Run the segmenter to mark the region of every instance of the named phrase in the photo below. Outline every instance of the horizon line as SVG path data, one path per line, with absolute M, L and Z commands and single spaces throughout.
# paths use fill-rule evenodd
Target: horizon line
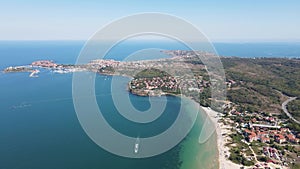
M 256 39 L 258 40 L 252 39 L 230 39 L 226 40 L 210 40 L 207 42 L 216 43 L 300 43 L 300 39 L 279 39 L 275 40 L 267 39 Z M 0 39 L 0 42 L 18 42 L 16 41 L 23 42 L 32 42 L 36 41 L 38 42 L 42 41 L 47 42 L 53 42 L 57 41 L 57 42 L 61 41 L 60 42 L 66 41 L 65 42 L 75 41 L 79 42 L 78 41 L 86 42 L 90 40 L 88 39 Z M 168 40 L 160 39 L 130 39 L 130 41 L 135 42 L 147 41 L 150 42 L 156 41 L 163 42 L 172 42 L 171 40 L 167 39 Z M 202 41 L 188 41 L 196 43 L 200 42 Z M 104 40 L 107 41 L 112 41 L 110 40 Z

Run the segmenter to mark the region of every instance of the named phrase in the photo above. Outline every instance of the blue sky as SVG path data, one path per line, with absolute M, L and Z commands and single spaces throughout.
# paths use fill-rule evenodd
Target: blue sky
M 4 2 L 0 2 L 0 19 L 1 23 L 0 30 L 0 40 L 86 40 L 102 27 L 112 21 L 128 15 L 145 12 L 160 12 L 174 15 L 185 19 L 193 24 L 201 30 L 211 41 L 300 41 L 300 0 L 233 0 L 207 0 L 183 1 L 167 0 L 163 1 L 155 0 L 150 1 L 132 0 L 127 2 L 120 0 L 113 0 L 104 2 L 88 0 L 83 1 L 75 0 L 53 0 L 49 1 L 41 0 L 12 0 Z

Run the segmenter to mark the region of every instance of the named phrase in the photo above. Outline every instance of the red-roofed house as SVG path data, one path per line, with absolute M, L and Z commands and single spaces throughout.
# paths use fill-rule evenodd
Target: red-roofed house
M 287 128 L 281 128 L 280 131 L 283 132 L 289 132 L 291 131 Z
M 270 138 L 266 137 L 261 137 L 260 140 L 263 144 L 264 143 L 268 142 L 269 143 L 270 142 Z
M 290 142 L 294 143 L 298 143 L 299 141 L 298 137 L 297 139 L 293 134 L 290 134 L 286 135 L 287 140 Z
M 275 137 L 275 141 L 281 144 L 281 143 L 286 142 L 286 140 L 284 136 L 280 134 L 276 134 Z
M 248 137 L 249 142 L 256 141 L 257 139 L 256 133 L 255 132 L 251 132 L 250 136 L 249 134 Z

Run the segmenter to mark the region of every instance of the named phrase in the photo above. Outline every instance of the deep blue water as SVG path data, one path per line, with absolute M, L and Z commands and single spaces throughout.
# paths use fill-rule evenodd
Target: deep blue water
M 215 46 L 216 50 L 220 56 L 228 56 L 247 57 L 282 57 L 295 58 L 299 58 L 300 56 L 300 42 L 295 43 L 279 42 L 269 42 L 267 43 L 214 43 L 214 48 Z
M 32 169 L 47 168 L 51 169 L 56 168 L 88 169 L 101 168 L 125 168 L 123 169 L 143 168 L 147 169 L 172 168 L 178 164 L 178 152 L 181 146 L 178 146 L 164 154 L 151 158 L 135 160 L 119 157 L 109 153 L 100 148 L 89 139 L 82 129 L 77 119 L 72 100 L 72 74 L 55 74 L 48 71 L 44 71 L 40 73 L 38 78 L 29 78 L 27 73 L 14 73 L 6 74 L 0 73 L 0 169 Z M 84 43 L 83 41 L 47 41 L 26 41 L 20 42 L 8 41 L 0 41 L 0 55 L 1 59 L 0 66 L 1 70 L 9 66 L 29 64 L 33 61 L 43 59 L 53 60 L 59 63 L 75 63 L 78 55 Z M 300 43 L 263 43 L 235 44 L 216 43 L 215 46 L 219 54 L 225 56 L 258 57 L 300 57 Z M 156 128 L 149 125 L 140 126 L 129 123 L 117 114 L 109 101 L 105 102 L 103 109 L 112 114 L 106 114 L 106 118 L 110 120 L 110 124 L 118 131 L 133 136 L 137 133 L 147 133 L 140 137 L 146 137 L 160 133 L 170 126 L 176 117 L 180 101 L 178 97 L 168 97 L 169 100 L 167 108 L 162 117 L 156 121 Z M 137 50 L 147 47 L 165 49 L 187 49 L 179 43 L 164 43 L 146 42 L 144 43 L 125 43 L 115 47 L 113 51 L 108 54 L 107 58 L 113 58 L 117 60 L 121 60 L 129 54 Z M 109 90 L 109 77 L 98 75 L 96 79 L 96 92 L 101 95 Z M 130 95 L 131 100 L 138 109 L 144 109 L 149 107 L 148 99 Z M 103 95 L 98 97 L 98 103 L 109 98 L 109 91 L 107 96 Z M 120 82 L 125 83 L 126 79 L 120 77 Z M 119 92 L 126 92 L 125 87 Z M 115 116 L 119 119 L 114 121 Z
M 72 78 L 71 74 L 58 74 L 46 73 L 37 78 L 29 78 L 27 73 L 8 74 L 1 78 L 0 115 L 0 169 L 16 169 L 63 168 L 81 169 L 92 168 L 126 168 L 130 169 L 135 168 L 163 168 L 172 163 L 176 164 L 178 161 L 178 147 L 162 155 L 151 158 L 134 160 L 117 156 L 107 152 L 99 147 L 91 141 L 82 129 L 78 121 L 73 106 L 71 90 L 71 83 Z M 108 101 L 107 96 L 104 95 L 98 98 L 99 102 L 106 105 L 104 113 L 107 119 L 118 130 L 128 135 L 137 136 L 137 133 L 144 133 L 152 135 L 162 132 L 173 120 L 176 116 L 169 113 L 175 113 L 179 105 L 179 98 L 174 97 L 170 97 L 170 102 L 163 121 L 157 123 L 155 127 L 150 128 L 146 126 L 141 132 L 139 124 L 127 124 L 127 121 L 119 117 L 116 117 L 117 113 L 113 110 L 111 101 Z M 147 105 L 147 100 L 139 99 L 139 97 L 131 95 L 133 102 Z M 107 77 L 101 76 L 96 77 L 96 83 L 101 84 Z M 96 93 L 100 95 L 106 90 L 102 90 Z M 104 83 L 101 87 L 108 86 Z

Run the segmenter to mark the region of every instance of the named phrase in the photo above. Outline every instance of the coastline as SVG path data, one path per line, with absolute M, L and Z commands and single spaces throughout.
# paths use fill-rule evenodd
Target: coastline
M 232 162 L 228 159 L 229 153 L 229 148 L 224 145 L 227 145 L 229 136 L 228 135 L 231 131 L 231 127 L 225 125 L 221 122 L 218 121 L 222 119 L 221 114 L 216 111 L 212 110 L 208 107 L 203 107 L 199 105 L 206 114 L 206 117 L 209 118 L 215 127 L 213 128 L 212 132 L 215 132 L 216 129 L 216 140 L 213 141 L 216 142 L 217 149 L 218 151 L 217 153 L 219 158 L 218 159 L 216 154 L 216 156 L 215 163 L 219 164 L 218 168 L 239 168 L 243 165 L 239 165 Z M 148 92 L 145 96 L 153 97 L 162 95 L 178 97 L 184 98 L 185 96 L 181 94 L 176 94 L 165 92 L 162 93 L 164 94 L 154 95 L 150 95 Z M 112 76 L 120 76 L 125 77 L 132 78 L 131 76 L 127 76 L 124 74 L 113 73 L 101 72 L 96 72 L 103 75 Z M 134 92 L 130 90 L 130 85 L 128 85 L 127 90 L 132 94 L 140 96 L 144 96 L 142 95 Z M 190 97 L 185 97 L 193 101 L 195 101 L 194 99 Z M 210 130 L 205 130 L 208 131 Z M 199 167 L 194 167 L 197 168 Z
M 224 145 L 227 143 L 227 136 L 223 134 L 228 133 L 228 127 L 230 126 L 227 126 L 217 121 L 220 120 L 219 112 L 212 110 L 211 108 L 200 106 L 206 113 L 215 126 L 215 131 L 217 135 L 217 140 L 218 156 L 219 168 L 222 169 L 229 169 L 227 168 L 234 169 L 238 169 L 243 166 L 241 165 L 239 165 L 232 162 L 228 159 L 226 158 L 226 154 L 228 154 L 229 148 Z
M 170 96 L 184 98 L 188 99 L 195 103 L 199 104 L 199 108 L 203 110 L 208 118 L 210 119 L 212 123 L 215 127 L 216 138 L 216 142 L 218 154 L 218 159 L 215 161 L 218 162 L 219 169 L 229 169 L 227 168 L 234 169 L 239 169 L 244 166 L 242 165 L 236 164 L 231 161 L 227 158 L 226 159 L 226 155 L 229 155 L 229 148 L 225 146 L 229 137 L 225 135 L 226 133 L 230 132 L 230 130 L 231 126 L 227 125 L 225 125 L 218 121 L 221 119 L 220 114 L 222 114 L 210 108 L 211 107 L 206 107 L 202 106 L 197 102 L 190 97 L 185 96 L 181 94 L 177 94 L 167 93 L 167 92 L 163 94 L 166 96 Z M 199 164 L 199 168 L 201 168 L 204 166 L 201 164 Z M 139 94 L 130 92 L 133 94 L 140 96 Z
M 224 124 L 217 122 L 220 118 L 218 115 L 219 113 L 207 107 L 202 106 L 191 97 L 188 97 L 182 94 L 177 94 L 166 92 L 165 92 L 160 95 L 175 97 L 184 98 L 185 98 L 190 100 L 198 104 L 199 104 L 199 106 L 211 120 L 215 126 L 216 136 L 217 136 L 216 141 L 217 141 L 218 159 L 217 159 L 219 168 L 225 169 L 229 168 L 236 169 L 234 168 L 239 169 L 243 165 L 239 165 L 232 162 L 225 157 L 224 151 L 228 152 L 229 148 L 225 147 L 226 141 L 223 140 L 227 138 L 224 136 L 223 138 L 222 134 L 227 132 L 225 128 L 227 126 L 221 126 Z M 101 75 L 108 76 L 117 76 L 126 77 L 130 79 L 134 78 L 133 77 L 128 75 L 122 74 L 118 74 L 103 72 L 97 72 Z M 131 90 L 129 83 L 128 83 L 127 87 L 127 91 L 133 94 L 141 97 L 145 96 L 152 97 L 156 97 L 158 96 L 142 95 L 140 93 L 136 93 Z M 200 168 L 204 166 L 199 166 Z

